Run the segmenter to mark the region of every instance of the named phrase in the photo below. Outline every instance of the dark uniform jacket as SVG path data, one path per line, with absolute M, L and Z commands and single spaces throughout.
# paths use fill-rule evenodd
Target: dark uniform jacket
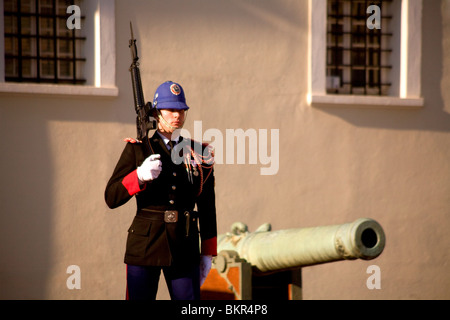
M 136 169 L 150 154 L 145 152 L 144 143 L 127 143 L 108 183 L 105 192 L 105 201 L 111 209 L 121 206 L 135 196 L 137 204 L 137 212 L 129 229 L 124 262 L 128 264 L 150 266 L 164 266 L 194 263 L 199 263 L 199 254 L 212 255 L 217 255 L 217 233 L 213 165 L 205 162 L 201 167 L 197 164 L 199 157 L 188 156 L 192 165 L 188 167 L 183 163 L 177 164 L 172 161 L 171 156 L 160 135 L 156 133 L 150 139 L 151 153 L 161 154 L 162 170 L 158 178 L 139 186 Z M 164 211 L 175 210 L 178 214 L 178 221 L 174 223 L 164 221 Z M 190 145 L 193 150 L 204 152 L 205 146 L 185 138 L 184 144 Z M 188 148 L 183 148 L 185 155 Z

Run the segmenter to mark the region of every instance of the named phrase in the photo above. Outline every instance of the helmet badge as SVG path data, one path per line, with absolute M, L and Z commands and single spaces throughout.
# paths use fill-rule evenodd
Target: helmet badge
M 176 84 L 172 84 L 170 87 L 170 89 L 172 93 L 172 94 L 176 95 L 180 95 L 181 91 L 180 87 Z

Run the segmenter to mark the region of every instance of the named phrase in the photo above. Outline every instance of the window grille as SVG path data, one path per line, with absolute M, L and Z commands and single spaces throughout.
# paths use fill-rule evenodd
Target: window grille
M 73 13 L 66 13 L 68 6 L 75 4 L 79 6 L 81 1 L 53 0 L 4 0 L 5 76 L 5 81 L 16 82 L 24 82 L 70 84 L 83 84 L 87 81 L 83 77 L 83 65 L 86 60 L 82 55 L 84 43 L 86 39 L 81 33 L 83 29 L 69 29 L 66 24 L 67 20 Z
M 327 7 L 327 92 L 337 94 L 372 95 L 388 95 L 390 85 L 390 71 L 392 67 L 390 63 L 392 33 L 389 28 L 392 17 L 389 13 L 390 0 L 379 1 L 357 0 L 328 0 Z M 372 5 L 377 5 L 381 10 L 381 29 L 368 29 L 367 22 L 372 13 L 367 14 L 367 8 Z

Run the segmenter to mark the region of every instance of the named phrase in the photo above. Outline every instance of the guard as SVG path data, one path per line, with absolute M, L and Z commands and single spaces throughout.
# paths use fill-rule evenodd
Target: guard
M 135 196 L 137 205 L 136 215 L 129 228 L 124 261 L 127 265 L 127 299 L 156 299 L 160 274 L 163 270 L 170 295 L 172 300 L 196 300 L 200 298 L 200 287 L 211 266 L 211 258 L 217 254 L 217 232 L 214 183 L 213 154 L 208 146 L 180 136 L 177 129 L 181 129 L 185 121 L 188 108 L 183 88 L 178 83 L 167 81 L 159 86 L 155 92 L 151 113 L 157 121 L 157 131 L 149 138 L 150 155 L 139 141 L 129 138 L 105 190 L 105 200 L 110 209 L 119 207 Z

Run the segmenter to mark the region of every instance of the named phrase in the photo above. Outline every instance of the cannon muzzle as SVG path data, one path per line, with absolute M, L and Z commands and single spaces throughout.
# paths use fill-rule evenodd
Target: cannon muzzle
M 342 260 L 352 260 L 356 259 L 369 260 L 376 258 L 382 253 L 385 245 L 385 235 L 381 226 L 374 220 L 366 218 L 362 218 L 347 224 L 270 231 L 270 224 L 264 225 L 254 232 L 249 234 L 246 224 L 238 223 L 233 224 L 232 233 L 218 236 L 218 251 L 227 250 L 236 251 L 240 258 L 244 259 L 260 272 L 269 272 L 292 269 L 307 266 Z

